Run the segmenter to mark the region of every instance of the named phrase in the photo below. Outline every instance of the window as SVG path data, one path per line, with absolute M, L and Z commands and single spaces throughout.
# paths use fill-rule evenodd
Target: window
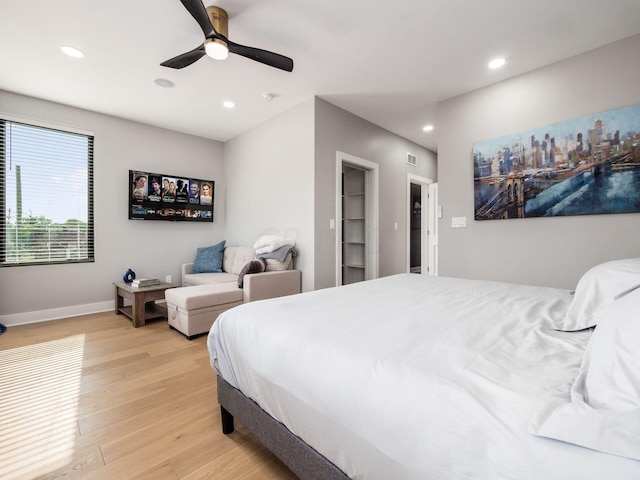
M 15 121 L 4 116 L 0 118 L 0 210 L 5 214 L 0 229 L 0 266 L 34 265 L 85 262 L 94 262 L 93 207 L 93 135 Z

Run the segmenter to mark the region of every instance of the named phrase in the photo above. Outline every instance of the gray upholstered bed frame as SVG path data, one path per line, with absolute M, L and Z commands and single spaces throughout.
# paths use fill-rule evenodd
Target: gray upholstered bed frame
M 281 423 L 265 412 L 261 407 L 223 379 L 218 375 L 217 386 L 217 393 L 222 415 L 222 429 L 224 434 L 231 434 L 234 429 L 234 418 L 241 422 L 252 434 L 290 468 L 293 473 L 303 480 L 345 480 L 350 478 L 332 463 L 298 437 L 291 432 Z

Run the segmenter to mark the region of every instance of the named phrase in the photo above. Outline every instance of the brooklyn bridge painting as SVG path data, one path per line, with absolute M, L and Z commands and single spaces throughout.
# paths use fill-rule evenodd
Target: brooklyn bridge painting
M 497 138 L 475 142 L 473 150 L 475 214 L 475 220 L 640 212 L 640 104 L 588 116 L 544 127 L 507 135 Z

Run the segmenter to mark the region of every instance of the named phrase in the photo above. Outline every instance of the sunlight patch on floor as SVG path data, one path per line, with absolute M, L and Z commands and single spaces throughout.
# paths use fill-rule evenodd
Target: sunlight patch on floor
M 77 411 L 85 338 L 84 334 L 7 350 L 0 350 L 0 478 L 8 480 L 33 478 L 50 472 L 67 464 L 73 457 L 77 427 Z

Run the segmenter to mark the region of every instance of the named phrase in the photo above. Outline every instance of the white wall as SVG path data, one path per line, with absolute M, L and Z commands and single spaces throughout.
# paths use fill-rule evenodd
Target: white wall
M 640 214 L 625 214 L 481 221 L 474 221 L 473 176 L 472 148 L 475 141 L 552 124 L 591 114 L 640 103 L 640 55 L 640 34 L 633 37 L 506 81 L 441 103 L 438 108 L 439 146 L 438 151 L 438 177 L 440 201 L 445 213 L 440 225 L 439 266 L 441 275 L 494 280 L 567 288 L 574 288 L 582 273 L 592 266 L 605 260 L 640 256 Z M 467 228 L 451 228 L 452 216 L 467 216 Z
M 379 276 L 385 276 L 406 271 L 407 245 L 407 173 L 436 180 L 436 154 L 317 97 L 315 107 L 315 227 L 316 256 L 315 261 L 315 289 L 335 286 L 336 231 L 329 228 L 330 219 L 336 219 L 336 152 L 340 151 L 378 164 L 380 193 L 379 206 Z M 417 168 L 406 164 L 407 151 L 417 156 Z M 393 229 L 396 221 L 399 229 Z
M 274 118 L 226 142 L 224 148 L 227 181 L 226 238 L 228 244 L 250 246 L 262 235 L 278 235 L 295 240 L 298 254 L 294 267 L 302 271 L 302 291 L 314 290 L 313 266 L 314 262 L 314 190 L 313 149 L 314 140 L 313 121 L 313 100 L 309 100 Z
M 224 205 L 225 182 L 222 143 L 145 125 L 0 90 L 0 112 L 88 130 L 95 134 L 94 165 L 95 263 L 10 267 L 0 268 L 0 322 L 14 324 L 73 315 L 108 308 L 113 305 L 114 293 L 113 282 L 120 280 L 127 269 L 132 268 L 139 277 L 172 275 L 174 282 L 180 282 L 180 264 L 194 259 L 196 247 L 213 244 L 223 238 L 225 228 Z M 188 177 L 209 178 L 215 179 L 214 223 L 196 223 L 128 220 L 128 169 L 174 174 Z

